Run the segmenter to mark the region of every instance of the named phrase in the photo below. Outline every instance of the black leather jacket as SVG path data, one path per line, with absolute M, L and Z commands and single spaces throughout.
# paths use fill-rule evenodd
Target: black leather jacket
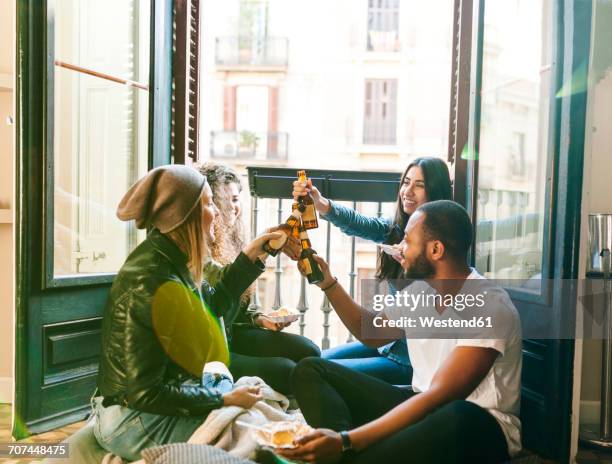
M 196 416 L 205 415 L 213 409 L 222 406 L 223 401 L 220 393 L 202 386 L 199 378 L 188 372 L 173 361 L 166 353 L 156 335 L 152 319 L 152 304 L 153 298 L 160 286 L 168 282 L 175 282 L 191 290 L 196 297 L 198 293 L 187 267 L 187 258 L 173 242 L 158 231 L 154 230 L 130 255 L 120 270 L 111 288 L 102 323 L 102 352 L 98 376 L 98 388 L 101 395 L 115 403 L 148 413 L 179 416 Z M 201 291 L 204 301 L 219 317 L 229 308 L 236 305 L 241 295 L 262 272 L 265 266 L 258 259 L 256 265 L 242 252 L 232 264 L 224 267 L 219 281 L 213 287 L 204 281 Z M 181 333 L 169 332 L 171 336 L 182 337 Z

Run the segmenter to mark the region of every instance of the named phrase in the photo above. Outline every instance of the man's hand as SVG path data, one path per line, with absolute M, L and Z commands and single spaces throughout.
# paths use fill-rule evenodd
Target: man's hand
M 263 397 L 258 386 L 243 386 L 236 388 L 230 392 L 224 394 L 223 397 L 224 406 L 238 406 L 249 410 L 255 403 L 263 398 Z
M 280 331 L 282 330 L 291 324 L 291 322 L 284 322 L 286 323 L 276 322 L 272 321 L 264 315 L 259 315 L 255 320 L 255 324 L 260 327 L 262 327 L 274 331 Z
M 329 429 L 318 429 L 313 432 L 297 440 L 297 448 L 289 449 L 286 448 L 274 450 L 279 454 L 289 459 L 312 463 L 322 464 L 338 462 L 342 456 L 342 440 L 339 433 Z
M 334 283 L 335 279 L 331 274 L 329 266 L 324 259 L 315 254 L 314 253 L 313 259 L 318 263 L 320 267 L 324 277 L 322 281 L 316 284 L 314 284 L 321 288 L 325 288 Z M 304 268 L 301 262 L 298 262 L 298 269 L 303 276 L 306 277 L 306 273 Z

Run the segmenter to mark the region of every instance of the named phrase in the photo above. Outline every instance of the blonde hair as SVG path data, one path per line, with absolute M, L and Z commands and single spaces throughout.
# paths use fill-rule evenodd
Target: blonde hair
M 203 228 L 203 217 L 205 196 L 202 195 L 198 204 L 189 215 L 183 224 L 166 234 L 179 248 L 188 257 L 188 268 L 192 275 L 196 284 L 201 285 L 204 262 L 209 255 L 209 250 L 207 240 Z

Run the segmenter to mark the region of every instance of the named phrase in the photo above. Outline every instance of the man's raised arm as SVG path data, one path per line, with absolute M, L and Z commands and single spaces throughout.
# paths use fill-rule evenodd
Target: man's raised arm
M 405 337 L 405 333 L 400 329 L 388 327 L 376 328 L 373 322 L 375 317 L 381 317 L 385 319 L 383 315 L 371 311 L 356 303 L 331 274 L 328 264 L 323 259 L 314 254 L 314 258 L 320 266 L 324 276 L 323 281 L 317 284 L 324 292 L 336 312 L 344 324 L 353 335 L 360 341 L 366 345 L 372 347 L 376 347 L 383 346 L 392 341 Z M 368 327 L 368 331 L 367 338 L 362 332 L 363 327 Z

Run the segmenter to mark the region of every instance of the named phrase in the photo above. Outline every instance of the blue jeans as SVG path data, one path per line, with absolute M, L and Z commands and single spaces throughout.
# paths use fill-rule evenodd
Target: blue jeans
M 364 373 L 394 385 L 407 385 L 411 383 L 412 377 L 412 370 L 411 366 L 404 366 L 381 355 L 376 348 L 371 348 L 359 342 L 352 342 L 322 351 L 321 358 L 331 360 L 338 364 L 359 372 Z
M 92 406 L 96 419 L 94 426 L 94 434 L 98 442 L 104 449 L 130 461 L 135 461 L 141 459 L 141 451 L 150 447 L 179 442 L 186 442 L 200 425 L 204 422 L 207 416 L 196 416 L 192 417 L 180 416 L 168 416 L 143 412 L 119 405 L 113 405 L 105 407 L 102 405 L 103 397 L 98 396 L 92 399 Z M 230 380 L 213 374 L 204 374 L 203 383 L 209 387 L 214 388 L 223 393 L 231 390 L 233 386 Z

